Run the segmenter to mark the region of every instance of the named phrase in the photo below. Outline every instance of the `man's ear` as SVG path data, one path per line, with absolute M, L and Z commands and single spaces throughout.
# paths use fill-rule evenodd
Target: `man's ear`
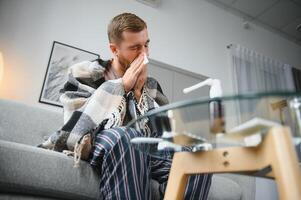
M 116 44 L 114 43 L 110 43 L 109 46 L 111 50 L 111 51 L 116 57 L 118 54 L 118 49 Z

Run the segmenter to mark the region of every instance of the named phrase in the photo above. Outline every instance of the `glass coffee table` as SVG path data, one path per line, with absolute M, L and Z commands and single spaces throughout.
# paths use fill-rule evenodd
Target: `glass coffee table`
M 153 156 L 171 158 L 173 161 L 165 195 L 165 199 L 182 199 L 188 176 L 193 174 L 210 173 L 235 173 L 270 178 L 274 178 L 277 184 L 280 199 L 301 199 L 301 178 L 297 153 L 300 155 L 300 150 L 296 152 L 295 146 L 300 146 L 301 130 L 301 92 L 278 91 L 274 92 L 226 96 L 219 98 L 203 98 L 173 103 L 150 111 L 137 119 L 130 122 L 126 127 L 137 129 L 143 137 L 132 138 L 131 143 L 137 149 Z

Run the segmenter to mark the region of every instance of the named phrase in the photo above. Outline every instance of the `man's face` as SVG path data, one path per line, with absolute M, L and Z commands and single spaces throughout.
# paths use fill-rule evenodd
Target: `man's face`
M 117 45 L 116 46 L 116 50 L 118 57 L 119 62 L 125 70 L 126 70 L 137 56 L 142 53 L 146 53 L 147 57 L 149 54 L 149 45 L 150 39 L 149 41 L 147 29 L 145 29 L 139 32 L 132 32 L 126 31 L 122 33 L 123 40 Z

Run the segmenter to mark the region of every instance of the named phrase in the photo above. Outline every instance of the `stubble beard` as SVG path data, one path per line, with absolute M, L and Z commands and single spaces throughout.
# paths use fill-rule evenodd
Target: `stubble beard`
M 118 61 L 122 68 L 122 70 L 125 74 L 126 70 L 130 67 L 130 62 L 129 62 L 124 59 L 120 59 L 118 56 Z

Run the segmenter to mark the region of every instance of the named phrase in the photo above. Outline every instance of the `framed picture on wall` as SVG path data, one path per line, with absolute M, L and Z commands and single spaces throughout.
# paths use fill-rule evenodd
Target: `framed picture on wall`
M 99 58 L 99 55 L 79 48 L 65 44 L 60 42 L 54 41 L 52 47 L 50 56 L 43 84 L 42 89 L 39 100 L 39 102 L 61 107 L 63 107 L 59 101 L 60 94 L 60 90 L 64 84 L 67 80 L 67 76 L 68 68 L 74 64 L 82 61 L 89 60 L 91 61 Z

